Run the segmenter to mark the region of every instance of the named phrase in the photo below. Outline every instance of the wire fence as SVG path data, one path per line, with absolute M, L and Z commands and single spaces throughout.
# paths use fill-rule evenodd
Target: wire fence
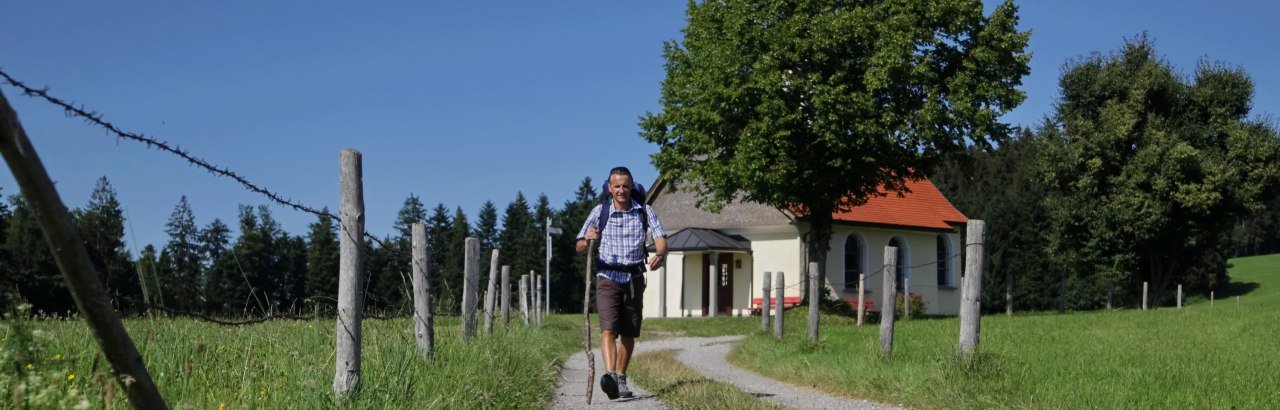
M 395 260 L 403 260 L 405 256 L 397 244 L 389 245 L 384 241 L 366 232 L 354 233 L 342 222 L 340 217 L 321 208 L 307 205 L 254 183 L 244 176 L 226 167 L 219 166 L 177 145 L 138 133 L 127 131 L 106 120 L 104 115 L 78 104 L 51 95 L 46 88 L 34 88 L 16 79 L 0 68 L 0 75 L 7 84 L 21 91 L 24 96 L 42 100 L 62 109 L 68 116 L 80 118 L 92 125 L 102 128 L 117 138 L 141 143 L 150 148 L 176 156 L 197 167 L 215 175 L 232 179 L 247 190 L 264 196 L 272 202 L 302 212 L 336 221 L 344 235 L 360 244 L 368 250 L 373 251 L 372 243 L 391 252 Z M 302 319 L 311 317 L 282 313 L 272 313 L 264 310 L 263 315 L 242 321 L 230 321 L 199 313 L 173 309 L 144 301 L 143 305 L 174 315 L 189 317 L 220 324 L 233 325 L 256 323 L 274 319 Z M 365 317 L 380 319 L 402 317 L 409 302 L 403 302 L 397 313 L 390 315 L 365 314 Z M 371 283 L 372 270 L 366 269 L 364 294 L 369 296 L 368 287 Z M 408 276 L 403 269 L 397 269 L 403 285 L 407 286 Z M 445 293 L 450 291 L 448 282 L 442 281 Z M 418 266 L 425 270 L 425 266 Z

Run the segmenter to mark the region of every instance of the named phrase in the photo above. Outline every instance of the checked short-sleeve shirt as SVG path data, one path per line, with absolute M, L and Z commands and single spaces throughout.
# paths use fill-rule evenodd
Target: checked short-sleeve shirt
M 600 230 L 599 259 L 610 265 L 632 265 L 645 263 L 644 257 L 645 235 L 641 218 L 642 206 L 648 218 L 649 234 L 654 238 L 665 237 L 666 233 L 652 207 L 633 201 L 630 209 L 624 211 L 616 210 L 611 201 L 608 207 L 610 214 L 606 226 Z M 577 236 L 577 239 L 583 239 L 589 228 L 594 227 L 598 224 L 602 205 L 597 205 L 591 212 Z M 621 285 L 630 282 L 630 273 L 615 271 L 603 268 L 597 273 Z

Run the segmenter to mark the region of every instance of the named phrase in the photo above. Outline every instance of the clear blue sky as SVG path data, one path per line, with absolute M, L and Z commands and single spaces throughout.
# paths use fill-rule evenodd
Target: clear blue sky
M 363 152 L 368 230 L 385 236 L 405 196 L 414 192 L 429 205 L 461 206 L 473 223 L 482 203 L 491 199 L 501 212 L 520 190 L 532 200 L 542 192 L 559 208 L 586 175 L 599 182 L 612 165 L 629 165 L 642 183 L 658 177 L 647 157 L 657 150 L 637 136 L 637 116 L 658 108 L 659 84 L 664 75 L 661 42 L 680 38 L 686 2 L 396 2 L 360 3 L 318 2 L 22 2 L 7 4 L 0 30 L 0 67 L 20 79 L 97 111 L 122 128 L 166 140 L 305 204 L 338 208 L 338 151 L 349 146 Z M 1009 123 L 1032 125 L 1049 113 L 1057 96 L 1057 77 L 1067 59 L 1118 48 L 1125 39 L 1147 31 L 1168 60 L 1189 75 L 1201 58 L 1242 66 L 1255 80 L 1254 115 L 1269 116 L 1280 111 L 1280 55 L 1274 51 L 1280 4 L 1272 2 L 1132 1 L 1037 1 L 1021 3 L 1021 27 L 1031 30 L 1032 74 L 1023 81 L 1028 100 L 1005 118 Z M 235 227 L 237 204 L 265 204 L 268 200 L 165 154 L 116 138 L 3 86 L 69 207 L 84 206 L 96 178 L 107 175 L 127 209 L 134 236 L 127 237 L 132 249 L 165 242 L 164 224 L 181 195 L 187 195 L 202 227 L 216 217 Z M 273 213 L 290 233 L 303 234 L 314 217 L 273 205 Z M 0 188 L 6 196 L 18 190 L 9 172 L 0 172 Z

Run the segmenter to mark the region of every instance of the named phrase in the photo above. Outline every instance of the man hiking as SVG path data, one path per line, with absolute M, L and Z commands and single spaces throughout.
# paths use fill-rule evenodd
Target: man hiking
M 617 167 L 611 170 L 606 187 L 608 197 L 593 209 L 577 236 L 577 252 L 586 252 L 588 240 L 597 240 L 599 248 L 596 264 L 596 307 L 601 329 L 601 349 L 606 373 L 600 378 L 600 389 L 612 400 L 619 397 L 628 398 L 634 396 L 627 384 L 626 370 L 634 350 L 635 338 L 639 336 L 643 315 L 642 307 L 643 293 L 646 286 L 644 271 L 658 269 L 667 251 L 666 234 L 655 212 L 644 203 L 642 186 L 635 185 L 630 171 L 624 167 Z M 649 258 L 646 247 L 646 232 L 653 237 L 656 253 Z M 615 345 L 615 339 L 620 338 L 622 343 Z

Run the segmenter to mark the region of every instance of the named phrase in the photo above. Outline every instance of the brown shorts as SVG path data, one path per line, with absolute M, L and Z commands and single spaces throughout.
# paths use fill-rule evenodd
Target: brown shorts
M 619 284 L 605 277 L 596 277 L 596 306 L 600 322 L 601 330 L 612 330 L 619 336 L 635 338 L 639 336 L 643 318 L 643 293 L 646 287 L 644 275 L 633 275 L 630 284 Z

